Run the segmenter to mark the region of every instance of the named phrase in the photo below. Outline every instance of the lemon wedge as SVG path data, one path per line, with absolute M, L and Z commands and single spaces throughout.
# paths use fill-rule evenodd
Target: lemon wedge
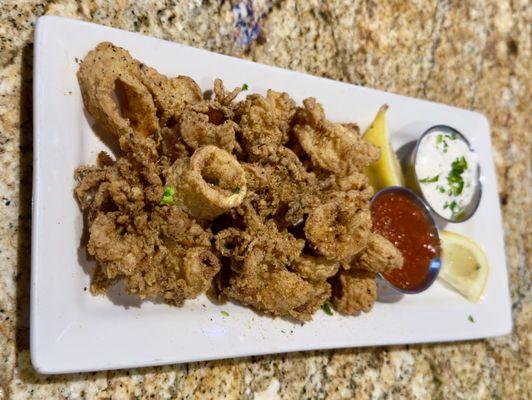
M 380 107 L 374 120 L 371 125 L 362 137 L 369 142 L 381 148 L 381 158 L 366 168 L 365 172 L 369 179 L 370 183 L 376 191 L 385 187 L 392 186 L 404 186 L 404 180 L 399 162 L 393 149 L 389 137 L 388 128 L 386 118 L 387 104 Z
M 469 300 L 475 303 L 479 301 L 485 288 L 489 273 L 489 266 L 487 256 L 480 246 L 472 239 L 457 233 L 446 231 L 441 231 L 440 235 L 442 246 L 442 265 L 438 277 L 447 283 Z

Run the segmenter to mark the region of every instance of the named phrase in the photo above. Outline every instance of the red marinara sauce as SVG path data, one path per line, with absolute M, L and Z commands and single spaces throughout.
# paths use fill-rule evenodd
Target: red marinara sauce
M 440 253 L 440 242 L 433 232 L 431 223 L 427 218 L 420 206 L 405 193 L 391 191 L 383 193 L 374 199 L 371 205 L 371 211 L 373 223 L 373 230 L 391 241 L 402 253 L 404 259 L 403 268 L 393 270 L 389 273 L 383 274 L 386 279 L 397 287 L 407 290 L 415 289 L 425 278 L 428 272 L 431 259 L 437 257 Z

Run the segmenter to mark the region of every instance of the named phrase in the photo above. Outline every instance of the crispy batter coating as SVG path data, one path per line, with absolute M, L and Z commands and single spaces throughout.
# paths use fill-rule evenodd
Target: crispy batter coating
M 362 140 L 356 124 L 340 124 L 327 121 L 322 106 L 312 98 L 306 99 L 301 108 L 285 93 L 268 90 L 266 95 L 252 94 L 237 103 L 240 87 L 228 92 L 219 78 L 214 81 L 214 96 L 203 95 L 197 83 L 187 76 L 167 77 L 131 57 L 127 51 L 108 43 L 101 43 L 81 62 L 78 78 L 85 106 L 97 123 L 112 134 L 123 152 L 115 160 L 105 153 L 99 153 L 96 165 L 79 167 L 75 172 L 75 194 L 85 215 L 89 236 L 87 249 L 97 262 L 91 285 L 91 292 L 104 293 L 118 281 L 122 281 L 127 292 L 142 298 L 161 299 L 170 304 L 179 305 L 213 287 L 218 296 L 230 298 L 270 315 L 307 321 L 331 295 L 335 307 L 342 313 L 353 314 L 370 309 L 376 297 L 375 273 L 388 271 L 403 264 L 401 256 L 392 244 L 371 231 L 369 204 L 373 191 L 361 169 L 379 157 L 378 149 Z
M 99 44 L 96 48 L 88 53 L 81 64 L 77 74 L 85 107 L 100 125 L 118 137 L 133 132 L 142 136 L 148 136 L 153 133 L 159 128 L 154 101 L 148 89 L 139 78 L 138 64 L 126 50 L 115 46 L 108 42 Z M 114 92 L 118 98 L 119 104 L 113 97 Z
M 236 159 L 229 153 L 215 146 L 210 145 L 199 148 L 186 164 L 181 161 L 177 161 L 167 173 L 166 183 L 180 189 L 176 194 L 177 200 L 191 215 L 200 220 L 211 219 L 242 203 L 247 191 L 247 188 L 244 171 Z
M 400 251 L 388 240 L 382 236 L 376 233 L 369 233 L 367 246 L 354 260 L 351 264 L 352 268 L 368 270 L 377 273 L 387 273 L 394 269 L 403 267 L 403 257 Z
M 287 141 L 290 122 L 295 113 L 295 102 L 285 93 L 280 93 L 269 90 L 266 97 L 256 94 L 248 95 L 245 101 L 238 104 L 236 108 L 236 113 L 242 133 L 242 145 L 252 158 L 261 157 L 277 149 L 279 145 Z
M 196 150 L 200 147 L 206 145 L 213 145 L 230 152 L 240 148 L 239 144 L 236 140 L 235 133 L 239 126 L 232 120 L 233 114 L 232 110 L 228 107 L 214 101 L 203 101 L 192 105 L 188 106 L 183 112 L 180 122 L 180 134 L 183 140 L 191 149 Z
M 310 320 L 311 316 L 330 295 L 330 285 L 325 281 L 313 283 L 306 281 L 296 274 L 283 269 L 275 270 L 266 263 L 262 263 L 259 268 L 244 271 L 231 277 L 229 286 L 224 293 L 231 298 L 270 314 L 281 316 L 290 316 L 299 320 L 306 321 Z
M 304 231 L 307 238 L 313 247 L 320 253 L 328 259 L 339 260 L 349 259 L 364 249 L 367 243 L 367 239 L 371 226 L 371 217 L 368 204 L 359 198 L 355 193 L 349 192 L 345 193 L 339 192 L 332 199 L 313 210 L 306 221 Z
M 187 298 L 193 298 L 207 289 L 213 277 L 220 269 L 219 259 L 210 251 L 210 235 L 194 222 L 182 211 L 174 207 L 160 208 L 151 214 L 139 213 L 133 218 L 127 214 L 119 212 L 98 212 L 89 228 L 90 239 L 88 245 L 89 254 L 93 255 L 102 268 L 99 278 L 101 286 L 105 280 L 112 280 L 116 278 L 123 278 L 128 292 L 144 298 L 155 298 L 162 297 L 167 303 L 180 305 Z
M 374 273 L 368 271 L 355 269 L 347 270 L 340 269 L 339 273 L 335 278 L 333 284 L 332 298 L 333 304 L 336 310 L 343 314 L 350 315 L 357 315 L 362 311 L 366 313 L 370 311 L 377 297 L 377 287 Z
M 185 107 L 189 104 L 194 104 L 201 101 L 203 97 L 200 89 L 196 82 L 187 76 L 178 76 L 173 78 L 169 78 L 159 73 L 154 69 L 141 63 L 138 64 L 139 78 L 149 91 L 152 96 L 158 112 L 161 126 L 167 126 L 171 127 L 177 123 Z
M 304 108 L 299 110 L 297 118 L 298 122 L 294 127 L 296 137 L 303 150 L 307 153 L 314 165 L 341 176 L 349 175 L 379 159 L 380 151 L 377 147 L 363 140 L 352 130 L 340 124 L 333 123 L 327 120 L 322 107 L 313 97 L 303 100 Z
M 293 262 L 291 266 L 294 272 L 295 272 L 302 277 L 311 281 L 324 281 L 333 276 L 338 272 L 340 266 L 339 262 L 333 260 L 329 260 L 323 257 L 303 254 Z

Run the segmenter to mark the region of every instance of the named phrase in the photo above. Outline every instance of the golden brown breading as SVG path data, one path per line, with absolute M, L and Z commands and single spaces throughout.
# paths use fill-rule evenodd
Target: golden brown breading
M 306 99 L 300 109 L 287 94 L 269 90 L 265 96 L 253 94 L 233 105 L 241 88 L 227 92 L 219 79 L 214 80 L 214 98 L 204 99 L 198 84 L 188 77 L 169 78 L 132 58 L 128 52 L 109 43 L 101 43 L 82 61 L 78 77 L 85 107 L 99 124 L 113 134 L 123 152 L 114 160 L 105 153 L 99 154 L 96 166 L 83 166 L 77 169 L 75 194 L 86 217 L 89 232 L 88 251 L 98 261 L 91 287 L 92 292 L 104 292 L 117 281 L 123 281 L 126 292 L 144 298 L 161 299 L 170 304 L 179 305 L 214 286 L 220 294 L 270 314 L 305 321 L 331 296 L 331 281 L 334 285 L 333 303 L 340 312 L 348 314 L 369 311 L 376 297 L 375 274 L 399 266 L 403 260 L 393 245 L 371 231 L 370 198 L 374 193 L 361 169 L 378 158 L 379 149 L 362 140 L 356 124 L 339 124 L 328 121 L 321 106 L 312 98 Z
M 139 62 L 138 67 L 139 78 L 143 84 L 147 87 L 157 108 L 161 127 L 167 126 L 171 127 L 177 123 L 185 107 L 189 104 L 194 104 L 202 100 L 202 94 L 200 89 L 196 82 L 187 76 L 178 76 L 173 78 L 169 78 L 159 73 L 154 69 Z
M 193 298 L 207 289 L 212 279 L 220 267 L 219 261 L 210 249 L 210 235 L 192 220 L 182 211 L 175 207 L 163 207 L 151 213 L 137 213 L 134 218 L 122 212 L 98 212 L 89 228 L 90 239 L 88 245 L 89 254 L 93 255 L 100 265 L 104 276 L 109 280 L 124 278 L 126 289 L 129 293 L 152 298 L 163 297 L 165 301 L 174 304 L 181 304 L 185 298 Z M 100 273 L 99 286 L 103 285 L 104 279 Z
M 189 161 L 177 160 L 166 173 L 166 184 L 179 189 L 176 194 L 176 201 L 193 216 L 200 220 L 209 220 L 241 204 L 247 192 L 247 188 L 244 171 L 236 159 L 229 153 L 215 146 L 209 145 L 200 148 L 193 154 Z
M 181 116 L 180 123 L 180 134 L 183 140 L 191 149 L 196 150 L 200 147 L 206 145 L 214 145 L 231 153 L 236 149 L 240 150 L 240 146 L 236 140 L 235 133 L 239 126 L 232 120 L 233 114 L 232 110 L 226 106 L 214 101 L 202 101 L 193 105 L 186 107 Z
M 246 269 L 239 274 L 235 274 L 230 278 L 229 285 L 224 292 L 227 296 L 269 314 L 280 316 L 290 316 L 302 321 L 309 321 L 312 315 L 330 295 L 330 285 L 326 282 L 320 282 L 312 283 L 304 280 L 296 274 L 283 269 L 276 269 L 264 261 L 257 268 L 250 271 Z
M 144 188 L 139 174 L 127 159 L 121 158 L 115 163 L 113 162 L 103 166 L 98 166 L 80 167 L 75 172 L 75 178 L 78 183 L 75 193 L 81 205 L 82 209 L 87 209 L 98 210 L 103 206 L 112 204 L 122 211 L 128 210 L 132 212 L 139 211 L 143 208 L 145 203 Z
M 239 103 L 236 107 L 236 113 L 242 133 L 242 140 L 243 146 L 251 157 L 263 157 L 275 151 L 279 145 L 287 141 L 290 122 L 295 112 L 295 103 L 284 93 L 280 93 L 269 90 L 266 97 L 256 94 L 248 95 L 245 101 Z
M 340 266 L 339 262 L 333 260 L 329 260 L 324 257 L 307 255 L 303 254 L 291 264 L 291 269 L 302 277 L 310 281 L 324 281 L 333 276 L 338 272 Z
M 359 172 L 355 172 L 350 175 L 341 177 L 334 175 L 332 175 L 320 182 L 320 186 L 321 190 L 334 192 L 339 191 L 345 192 L 352 191 L 357 191 L 359 197 L 368 201 L 373 197 L 374 190 L 370 184 L 367 175 Z
M 335 278 L 333 283 L 332 300 L 334 306 L 340 313 L 350 315 L 358 315 L 361 311 L 369 313 L 377 297 L 377 288 L 374 273 L 368 271 L 355 269 L 347 270 L 340 269 L 339 273 Z
M 401 253 L 389 240 L 378 234 L 374 233 L 369 233 L 368 240 L 366 248 L 352 261 L 351 266 L 352 268 L 368 270 L 377 273 L 386 273 L 397 268 L 401 268 L 403 264 L 403 257 Z
M 302 148 L 309 156 L 313 164 L 340 176 L 349 175 L 379 159 L 380 155 L 379 148 L 360 138 L 354 131 L 339 124 L 333 123 L 326 119 L 322 106 L 313 98 L 308 98 L 304 100 L 304 108 L 298 110 L 297 123 L 294 127 L 294 133 Z
M 371 217 L 368 203 L 357 196 L 357 192 L 338 192 L 331 200 L 314 209 L 310 214 L 305 224 L 304 233 L 314 249 L 327 258 L 339 261 L 349 259 L 361 251 L 366 246 L 367 238 L 371 228 Z
M 153 133 L 159 128 L 156 113 L 156 108 L 150 92 L 138 77 L 138 65 L 127 51 L 108 42 L 98 44 L 96 48 L 88 53 L 81 64 L 77 74 L 85 107 L 98 123 L 118 138 L 133 131 L 141 136 L 147 136 Z M 120 110 L 113 96 L 115 91 L 122 109 Z

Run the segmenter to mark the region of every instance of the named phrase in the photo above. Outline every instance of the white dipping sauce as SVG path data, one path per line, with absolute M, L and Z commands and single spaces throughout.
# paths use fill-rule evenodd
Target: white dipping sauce
M 462 140 L 460 136 L 443 131 L 435 131 L 425 135 L 419 144 L 415 165 L 415 169 L 419 185 L 426 200 L 437 214 L 447 219 L 453 220 L 457 218 L 473 198 L 478 180 L 477 172 L 478 160 L 476 154 L 470 150 L 466 142 Z

